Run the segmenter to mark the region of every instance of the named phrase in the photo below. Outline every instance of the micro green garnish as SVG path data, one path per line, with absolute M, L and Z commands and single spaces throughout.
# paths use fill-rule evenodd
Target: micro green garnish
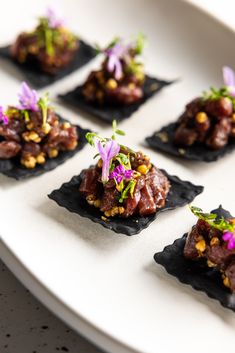
M 134 175 L 137 176 L 137 172 L 131 169 L 130 154 L 129 149 L 126 154 L 120 151 L 120 147 L 124 151 L 128 149 L 125 146 L 121 147 L 116 141 L 116 135 L 124 136 L 125 134 L 122 130 L 118 129 L 115 119 L 112 124 L 112 134 L 111 138 L 104 138 L 96 133 L 90 132 L 86 134 L 86 138 L 89 144 L 94 147 L 97 147 L 99 153 L 94 156 L 95 158 L 99 156 L 102 161 L 102 177 L 101 179 L 104 184 L 110 180 L 114 180 L 116 184 L 116 188 L 120 193 L 120 202 L 123 202 L 128 196 L 128 192 L 133 198 L 134 189 L 136 184 L 136 180 L 134 179 Z M 129 182 L 126 186 L 124 181 Z
M 48 109 L 49 103 L 49 95 L 47 92 L 45 95 L 40 98 L 38 102 L 38 106 L 39 106 L 42 112 L 42 123 L 43 121 L 42 126 L 44 127 L 46 126 L 47 118 Z
M 53 44 L 53 31 L 51 29 L 47 28 L 45 28 L 45 44 L 46 52 L 49 56 L 53 56 L 55 52 Z
M 232 251 L 235 247 L 235 226 L 234 219 L 229 220 L 225 220 L 223 217 L 219 218 L 218 215 L 211 213 L 203 213 L 201 208 L 191 206 L 190 209 L 194 215 L 203 220 L 207 222 L 210 226 L 219 230 L 223 233 L 222 238 L 227 244 L 227 248 Z
M 201 208 L 190 206 L 190 209 L 192 213 L 200 219 L 204 220 L 205 221 L 212 227 L 224 232 L 225 231 L 234 232 L 234 230 L 235 226 L 228 221 L 223 218 L 217 218 L 219 217 L 215 214 L 211 213 L 204 213 Z
M 141 69 L 141 65 L 135 61 L 135 57 L 141 54 L 143 50 L 145 43 L 145 37 L 141 32 L 137 37 L 135 41 L 127 43 L 121 38 L 117 37 L 103 50 L 97 47 L 97 52 L 103 52 L 106 56 L 106 67 L 109 72 L 114 74 L 114 78 L 117 80 L 120 80 L 125 72 L 127 70 L 134 73 L 140 74 Z
M 135 179 L 131 179 L 133 180 L 130 180 L 126 187 L 121 193 L 121 197 L 119 198 L 119 202 L 121 203 L 126 199 L 128 198 L 128 192 L 129 192 L 131 197 L 133 198 L 133 196 L 135 188 L 137 181 Z
M 202 99 L 206 101 L 207 100 L 217 100 L 223 97 L 226 98 L 230 99 L 233 105 L 234 110 L 235 108 L 235 75 L 234 71 L 230 68 L 225 66 L 222 71 L 223 71 L 223 75 L 224 85 L 219 89 L 214 88 L 216 87 L 210 87 L 210 91 L 205 91 L 204 90 Z
M 98 140 L 105 144 L 110 138 L 104 138 L 96 133 L 94 132 L 89 132 L 87 133 L 86 134 L 86 138 L 89 144 L 93 147 L 95 147 L 95 140 Z M 117 128 L 117 123 L 115 119 L 112 123 L 112 128 L 113 132 L 111 138 L 112 140 L 115 140 L 116 138 L 116 134 L 118 135 L 125 136 L 125 132 Z M 96 154 L 96 156 L 94 158 L 98 156 Z
M 113 132 L 112 139 L 116 139 L 116 134 L 121 136 L 125 136 L 125 132 L 117 128 L 117 124 L 116 120 L 113 120 L 112 124 L 112 128 Z
M 59 18 L 53 9 L 48 8 L 45 16 L 39 18 L 39 24 L 35 31 L 28 34 L 33 36 L 37 35 L 37 46 L 40 48 L 44 48 L 48 56 L 53 56 L 56 54 L 55 47 L 57 46 L 62 47 L 66 44 L 69 49 L 73 48 L 76 42 L 77 38 L 73 34 L 68 31 L 64 29 L 64 22 L 65 22 L 63 18 Z
M 127 155 L 123 153 L 121 153 L 119 152 L 116 157 L 115 159 L 122 165 L 124 165 L 126 169 L 131 169 L 130 156 L 129 152 Z
M 137 55 L 141 55 L 145 46 L 146 42 L 146 37 L 143 33 L 139 33 L 136 40 L 135 51 Z
M 30 121 L 29 112 L 27 110 L 23 110 L 22 112 L 24 116 L 25 121 L 26 123 Z

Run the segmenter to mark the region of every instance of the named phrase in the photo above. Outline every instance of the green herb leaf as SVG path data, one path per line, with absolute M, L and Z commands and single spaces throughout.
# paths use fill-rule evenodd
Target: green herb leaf
M 112 139 L 115 140 L 116 140 L 116 136 L 115 135 L 117 134 L 123 136 L 125 136 L 125 132 L 117 128 L 117 124 L 116 120 L 113 120 L 112 123 L 112 128 L 113 132 Z
M 116 132 L 116 134 L 123 136 L 125 136 L 125 132 L 121 130 L 117 129 Z
M 123 153 L 118 153 L 116 157 L 115 157 L 117 161 L 121 164 L 125 166 L 126 169 L 131 169 L 130 157 L 129 154 L 127 155 Z
M 223 218 L 217 218 L 219 217 L 215 214 L 211 213 L 203 213 L 202 209 L 197 207 L 191 206 L 190 209 L 192 213 L 200 219 L 204 220 L 205 221 L 212 227 L 217 229 L 221 231 L 229 231 L 234 232 L 234 225 L 232 224 L 228 221 Z
M 131 197 L 133 198 L 134 191 L 137 181 L 135 179 L 131 179 L 133 180 L 130 180 L 126 187 L 121 193 L 121 197 L 119 198 L 119 202 L 122 203 L 127 197 L 128 199 L 128 192 L 129 192 Z
M 96 138 L 100 140 L 101 142 L 105 142 L 109 139 L 105 138 L 104 138 L 100 136 L 96 133 L 92 132 L 87 132 L 85 136 L 89 144 L 93 147 L 95 147 L 95 144 L 94 139 Z
M 23 111 L 23 112 L 25 120 L 25 122 L 29 122 L 30 121 L 29 112 L 26 110 Z
M 143 33 L 139 33 L 138 38 L 137 36 L 135 51 L 137 55 L 141 55 L 143 51 L 144 47 L 146 43 L 146 37 Z
M 45 126 L 47 121 L 47 114 L 49 103 L 49 93 L 47 93 L 49 92 L 45 93 L 45 95 L 40 98 L 38 102 L 38 106 L 39 106 L 42 112 L 43 124 L 43 126 Z

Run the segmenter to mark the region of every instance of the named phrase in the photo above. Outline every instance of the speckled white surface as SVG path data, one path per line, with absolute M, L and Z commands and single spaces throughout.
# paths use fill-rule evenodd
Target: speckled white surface
M 0 353 L 63 353 L 67 352 L 72 353 L 102 353 L 100 350 L 80 336 L 53 315 L 17 280 L 0 260 Z

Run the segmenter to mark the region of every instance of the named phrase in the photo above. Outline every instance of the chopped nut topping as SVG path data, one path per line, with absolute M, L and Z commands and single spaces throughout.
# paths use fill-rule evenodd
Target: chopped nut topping
M 136 85 L 132 82 L 128 84 L 128 88 L 132 90 L 135 89 Z
M 118 85 L 116 80 L 111 78 L 112 79 L 109 79 L 106 83 L 106 87 L 109 89 L 115 89 L 119 86 Z
M 105 216 L 108 217 L 114 217 L 116 215 L 124 213 L 125 210 L 124 207 L 120 207 L 116 206 L 117 207 L 114 207 L 110 210 L 104 212 Z
M 46 162 L 45 155 L 44 153 L 40 153 L 37 157 L 36 160 L 38 164 L 44 164 Z
M 27 169 L 31 169 L 35 168 L 37 162 L 35 157 L 31 156 L 26 159 L 21 159 L 21 164 L 25 166 Z
M 146 174 L 147 174 L 150 168 L 151 167 L 144 165 L 146 164 L 141 164 L 143 165 L 138 166 L 137 171 L 140 173 L 145 175 Z
M 101 204 L 101 200 L 98 199 L 94 201 L 94 206 L 98 208 L 100 208 Z
M 58 150 L 56 149 L 51 149 L 48 153 L 49 158 L 56 158 L 58 155 Z
M 209 260 L 207 260 L 207 263 L 208 267 L 216 267 L 216 264 Z
M 228 277 L 224 276 L 223 283 L 226 287 L 230 287 L 230 282 Z
M 50 124 L 48 123 L 46 123 L 46 124 L 42 126 L 42 131 L 46 134 L 48 134 L 50 132 L 51 128 Z
M 198 251 L 203 252 L 205 251 L 206 247 L 206 243 L 204 239 L 201 239 L 200 241 L 196 243 L 195 247 Z
M 201 123 L 205 123 L 208 119 L 208 117 L 206 113 L 204 112 L 200 112 L 198 113 L 197 113 L 196 117 L 196 121 L 201 124 Z
M 211 247 L 212 246 L 219 245 L 220 243 L 220 241 L 218 237 L 213 237 L 210 242 Z
M 64 124 L 63 122 L 61 126 L 62 128 L 63 129 L 65 130 L 70 128 L 71 126 L 72 125 L 68 122 L 64 122 Z

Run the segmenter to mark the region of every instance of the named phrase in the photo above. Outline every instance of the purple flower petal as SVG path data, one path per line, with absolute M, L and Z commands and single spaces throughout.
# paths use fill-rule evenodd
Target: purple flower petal
M 235 74 L 233 70 L 229 67 L 228 66 L 224 66 L 223 69 L 223 78 L 225 86 L 229 89 L 230 93 L 234 98 L 235 96 Z
M 7 125 L 9 123 L 9 119 L 5 114 L 2 119 L 4 125 Z
M 131 179 L 133 175 L 134 171 L 132 170 L 126 170 L 124 173 L 124 177 L 127 179 Z
M 46 14 L 47 20 L 48 18 L 48 23 L 50 28 L 55 29 L 62 27 L 66 24 L 65 23 L 64 19 L 58 17 L 58 14 L 56 14 L 55 10 L 49 7 L 47 10 Z
M 115 55 L 110 55 L 108 60 L 107 67 L 108 71 L 111 72 L 114 70 L 116 62 L 117 59 Z
M 115 68 L 115 72 L 114 76 L 116 80 L 120 80 L 123 74 L 122 65 L 119 59 L 116 63 Z
M 225 241 L 229 241 L 233 235 L 231 232 L 225 232 L 222 237 L 223 240 Z
M 133 175 L 133 170 L 125 170 L 125 168 L 124 166 L 120 164 L 110 173 L 109 178 L 110 179 L 115 179 L 119 184 L 124 178 L 127 179 L 131 179 Z
M 230 251 L 231 250 L 235 248 L 235 235 L 233 233 L 229 232 L 225 232 L 222 237 L 223 240 L 227 242 L 228 242 L 227 247 Z
M 7 125 L 9 121 L 8 117 L 4 114 L 4 110 L 2 106 L 0 106 L 0 124 L 2 121 L 3 125 Z
M 102 180 L 103 182 L 107 182 L 109 179 L 109 172 L 111 159 L 116 156 L 119 152 L 120 151 L 120 147 L 118 143 L 115 140 L 109 139 L 105 145 L 106 146 L 102 146 L 102 143 L 99 141 L 97 145 L 98 150 L 103 163 L 102 166 Z
M 230 67 L 226 66 L 224 66 L 223 69 L 223 74 L 224 84 L 227 86 L 235 86 L 235 76 L 234 72 Z
M 227 246 L 228 249 L 231 250 L 235 248 L 235 239 L 233 238 L 234 239 L 230 239 Z
M 39 98 L 37 93 L 35 90 L 31 90 L 29 86 L 28 86 L 26 82 L 23 82 L 21 86 L 21 92 L 18 94 L 19 100 L 20 105 L 18 105 L 17 109 L 28 110 L 37 111 L 39 110 L 38 105 Z
M 112 47 L 105 50 L 105 52 L 108 58 L 107 67 L 107 68 L 109 72 L 113 72 L 114 70 L 114 75 L 115 79 L 119 80 L 122 76 L 123 73 L 121 60 L 124 60 L 124 58 L 128 57 L 128 53 L 130 49 L 130 45 L 125 45 L 121 39 L 118 43 L 117 43 Z

